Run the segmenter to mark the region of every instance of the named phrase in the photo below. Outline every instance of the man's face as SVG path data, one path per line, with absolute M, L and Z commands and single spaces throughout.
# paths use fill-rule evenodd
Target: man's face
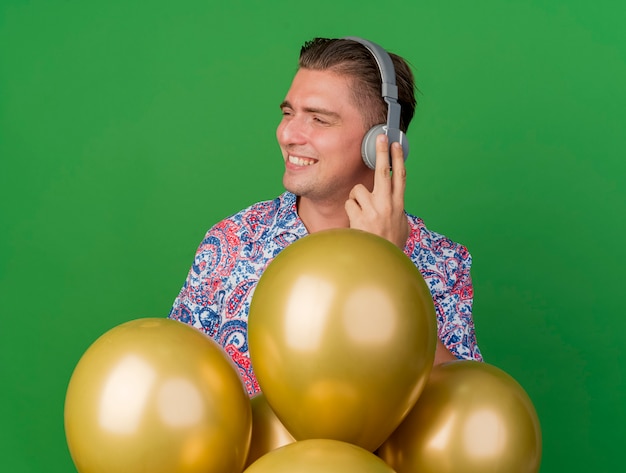
M 337 202 L 344 203 L 351 189 L 359 182 L 371 188 L 373 174 L 364 164 L 361 157 L 361 142 L 366 131 L 362 115 L 353 102 L 349 77 L 329 71 L 300 69 L 295 76 L 282 106 L 283 117 L 277 129 L 277 137 L 285 163 L 285 171 L 282 183 L 287 190 L 299 196 L 316 201 Z

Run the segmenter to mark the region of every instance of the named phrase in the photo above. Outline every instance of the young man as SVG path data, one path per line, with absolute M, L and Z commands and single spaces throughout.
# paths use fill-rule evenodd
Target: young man
M 286 192 L 272 201 L 260 202 L 220 222 L 208 231 L 197 252 L 187 279 L 174 304 L 169 317 L 192 325 L 204 331 L 219 342 L 237 365 L 250 395 L 260 391 L 250 364 L 247 341 L 247 316 L 254 288 L 265 268 L 282 249 L 307 234 L 333 228 L 355 228 L 376 234 L 394 243 L 408 255 L 424 277 L 431 292 L 437 313 L 439 340 L 435 356 L 435 364 L 460 358 L 482 360 L 476 341 L 471 311 L 473 295 L 470 273 L 471 257 L 466 248 L 426 228 L 422 220 L 404 211 L 404 196 L 406 175 L 402 147 L 396 142 L 390 147 L 384 134 L 376 138 L 376 170 L 368 168 L 362 159 L 361 146 L 364 135 L 372 126 L 386 122 L 387 108 L 381 94 L 381 73 L 373 55 L 363 44 L 349 39 L 328 39 L 316 38 L 302 46 L 298 70 L 281 106 L 283 117 L 277 129 L 277 137 L 285 164 L 283 182 Z M 395 69 L 399 103 L 402 109 L 400 127 L 405 133 L 413 116 L 416 103 L 413 76 L 406 62 L 397 55 L 390 54 Z

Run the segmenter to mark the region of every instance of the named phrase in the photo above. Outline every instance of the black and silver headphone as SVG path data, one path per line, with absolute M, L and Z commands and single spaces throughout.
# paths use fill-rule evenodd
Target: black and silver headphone
M 355 41 L 365 46 L 374 58 L 379 69 L 382 81 L 382 96 L 388 107 L 387 120 L 386 124 L 380 124 L 373 127 L 366 133 L 362 142 L 361 151 L 364 162 L 369 168 L 374 169 L 376 161 L 376 137 L 381 134 L 387 134 L 389 145 L 394 142 L 398 142 L 402 145 L 405 161 L 409 153 L 409 145 L 407 137 L 400 129 L 401 106 L 398 102 L 398 89 L 396 83 L 396 75 L 392 60 L 388 53 L 380 46 L 367 40 L 357 37 L 346 37 L 342 39 Z

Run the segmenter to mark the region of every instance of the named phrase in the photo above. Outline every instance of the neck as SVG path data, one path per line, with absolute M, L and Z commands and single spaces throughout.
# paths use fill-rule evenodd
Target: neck
M 309 233 L 313 233 L 325 230 L 337 228 L 349 228 L 349 221 L 343 202 L 314 202 L 304 197 L 298 197 L 297 202 L 298 214 Z

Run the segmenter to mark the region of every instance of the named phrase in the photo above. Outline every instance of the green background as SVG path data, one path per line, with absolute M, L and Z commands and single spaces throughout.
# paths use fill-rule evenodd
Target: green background
M 166 316 L 204 232 L 215 222 L 249 204 L 281 193 L 282 163 L 274 135 L 280 104 L 294 74 L 300 44 L 315 36 L 360 35 L 406 57 L 414 67 L 421 92 L 417 115 L 409 134 L 413 151 L 408 161 L 407 209 L 423 217 L 431 228 L 467 245 L 474 256 L 475 318 L 479 342 L 486 360 L 513 375 L 527 391 L 539 412 L 543 431 L 543 472 L 608 472 L 622 470 L 625 440 L 624 267 L 626 120 L 626 4 L 622 1 L 375 1 L 369 0 L 300 2 L 284 1 L 99 1 L 1 0 L 0 5 L 0 376 L 0 469 L 12 472 L 74 472 L 62 428 L 66 385 L 79 358 L 95 339 L 117 324 L 140 317 Z

